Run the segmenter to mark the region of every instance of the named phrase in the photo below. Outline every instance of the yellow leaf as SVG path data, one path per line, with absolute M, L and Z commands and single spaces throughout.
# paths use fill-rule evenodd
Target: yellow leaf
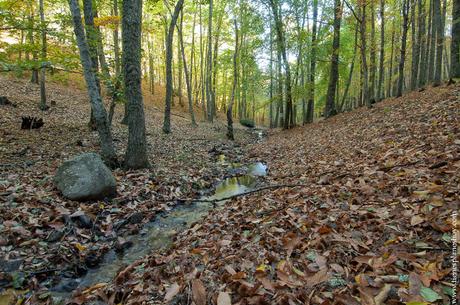
M 87 248 L 86 246 L 79 244 L 81 243 L 76 243 L 75 246 L 80 252 L 82 252 L 86 250 Z
M 267 266 L 268 265 L 263 264 L 259 265 L 256 269 L 256 271 L 263 272 L 265 272 L 267 268 Z

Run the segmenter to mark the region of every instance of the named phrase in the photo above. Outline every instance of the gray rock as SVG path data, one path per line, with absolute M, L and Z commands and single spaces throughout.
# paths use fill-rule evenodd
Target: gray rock
M 108 167 L 103 162 L 100 156 L 95 153 L 84 153 L 70 160 L 64 162 L 57 171 L 54 180 L 57 187 L 66 198 L 79 201 L 92 200 L 98 200 L 108 197 L 112 197 L 116 195 L 116 181 Z
M 18 271 L 24 261 L 23 259 L 18 259 L 6 260 L 0 259 L 0 271 L 8 273 Z

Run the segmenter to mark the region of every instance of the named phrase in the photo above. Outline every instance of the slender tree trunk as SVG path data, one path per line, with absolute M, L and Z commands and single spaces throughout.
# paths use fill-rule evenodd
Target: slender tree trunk
M 452 37 L 451 48 L 451 59 L 450 78 L 460 78 L 460 0 L 453 0 L 452 9 L 452 28 L 451 33 Z
M 428 83 L 432 83 L 434 79 L 435 62 L 436 42 L 436 22 L 437 18 L 439 18 L 434 15 L 434 2 L 436 1 L 439 3 L 440 0 L 431 0 L 430 3 L 429 19 L 428 24 L 430 29 L 429 32 L 429 46 L 428 51 L 429 49 L 428 66 L 428 72 L 427 81 Z
M 392 90 L 391 90 L 393 78 L 393 66 L 394 54 L 395 34 L 395 22 L 393 18 L 392 29 L 391 43 L 390 60 L 390 65 L 388 71 L 388 78 L 387 93 L 387 97 L 393 96 L 392 95 Z
M 411 84 L 410 86 L 411 90 L 415 90 L 417 86 L 418 80 L 418 72 L 419 50 L 419 44 L 418 46 L 419 41 L 416 36 L 416 9 L 415 2 L 411 7 L 411 31 L 412 49 L 411 72 Z M 419 2 L 422 0 L 416 0 Z M 420 10 L 418 13 L 420 14 Z
M 286 109 L 284 121 L 284 129 L 288 129 L 293 127 L 293 107 L 292 102 L 291 79 L 290 66 L 287 57 L 286 44 L 285 40 L 284 35 L 283 25 L 278 10 L 278 4 L 276 0 L 270 0 L 271 5 L 274 16 L 275 22 L 275 26 L 277 33 L 277 38 L 283 61 L 286 77 L 285 81 L 286 93 Z
M 182 69 L 181 50 L 181 45 L 180 38 L 178 37 L 177 48 L 177 56 L 178 76 L 178 91 L 179 105 L 183 107 L 184 106 L 182 98 Z M 182 9 L 180 14 L 181 16 L 181 21 L 182 23 L 182 18 L 183 12 Z M 179 32 L 178 30 L 178 35 L 179 37 Z
M 343 106 L 348 95 L 349 90 L 352 80 L 357 50 L 358 42 L 358 34 L 359 28 L 357 23 L 356 26 L 354 40 L 354 44 L 353 59 L 350 68 L 349 74 L 345 88 L 344 94 L 342 100 L 339 110 L 339 111 L 343 111 Z
M 235 48 L 233 56 L 233 81 L 231 97 L 229 103 L 226 115 L 227 119 L 227 138 L 230 140 L 234 140 L 233 123 L 233 106 L 235 98 L 235 94 L 237 85 L 238 71 L 238 43 L 239 39 L 238 38 L 238 27 L 236 19 L 234 20 L 235 36 Z
M 173 96 L 173 83 L 172 66 L 173 48 L 173 44 L 174 28 L 175 26 L 184 2 L 184 0 L 179 0 L 176 4 L 174 11 L 172 15 L 168 30 L 166 42 L 166 86 L 165 107 L 163 129 L 164 133 L 171 133 L 171 124 L 170 120 L 171 118 L 171 108 Z
M 369 97 L 371 101 L 371 103 L 374 103 L 376 99 L 375 91 L 376 85 L 375 86 L 376 78 L 376 71 L 377 67 L 376 62 L 376 52 L 375 29 L 375 17 L 374 0 L 370 0 L 371 26 L 371 30 L 370 53 L 370 82 Z
M 363 94 L 362 103 L 368 107 L 372 107 L 371 100 L 369 97 L 368 75 L 367 54 L 367 50 L 366 27 L 366 9 L 367 3 L 361 3 L 361 25 L 360 29 L 361 37 L 361 42 L 362 72 L 363 83 L 362 86 Z
M 40 18 L 41 24 L 40 23 L 41 33 L 41 57 L 40 80 L 40 103 L 39 108 L 43 111 L 48 109 L 46 95 L 46 88 L 45 84 L 46 80 L 46 62 L 47 52 L 46 31 L 46 27 L 44 13 L 44 0 L 40 0 L 39 3 Z
M 214 99 L 212 87 L 213 60 L 212 57 L 212 29 L 213 7 L 213 0 L 209 0 L 208 21 L 208 35 L 207 39 L 206 74 L 206 91 L 207 113 L 207 119 L 209 122 L 213 122 L 213 111 Z
M 32 52 L 32 57 L 34 64 L 32 70 L 31 79 L 31 83 L 35 84 L 39 84 L 39 75 L 37 67 L 38 60 L 38 56 L 37 52 L 34 48 Z M 31 14 L 29 18 L 29 21 L 31 29 L 29 31 L 29 39 L 31 46 L 35 46 L 34 30 L 33 29 L 35 26 L 35 20 L 34 11 L 33 13 L 34 8 L 32 4 L 31 9 Z
M 182 56 L 182 60 L 184 69 L 187 91 L 188 103 L 190 116 L 192 121 L 192 126 L 197 126 L 194 113 L 193 106 L 192 88 L 191 81 L 191 76 L 189 73 L 187 64 L 186 59 L 185 49 L 183 41 L 183 16 L 181 11 L 180 25 L 178 28 L 178 34 L 180 45 L 180 49 Z
M 436 50 L 435 65 L 435 69 L 433 81 L 433 86 L 438 86 L 441 84 L 442 62 L 443 45 L 444 27 L 442 19 L 441 6 L 440 0 L 433 0 L 433 24 L 435 29 L 436 37 Z
M 399 76 L 398 80 L 397 97 L 403 96 L 402 95 L 404 84 L 404 71 L 406 52 L 406 44 L 409 21 L 409 17 L 410 1 L 412 0 L 403 0 L 402 7 L 403 22 L 402 29 L 402 34 L 401 45 L 398 75 Z
M 273 116 L 273 89 L 274 85 L 273 68 L 273 34 L 272 23 L 270 20 L 270 64 L 269 68 L 270 78 L 269 101 L 270 99 L 269 108 L 269 121 L 270 119 L 269 127 L 272 128 L 274 127 Z
M 341 0 L 334 0 L 334 29 L 332 51 L 331 60 L 331 64 L 329 82 L 326 98 L 326 103 L 325 116 L 330 117 L 336 114 L 337 112 L 335 104 L 335 96 L 337 87 L 337 83 L 339 78 L 339 72 L 338 68 L 339 62 L 340 33 L 342 13 L 342 9 Z
M 385 48 L 385 16 L 384 12 L 385 8 L 385 0 L 380 0 L 380 20 L 381 24 L 380 35 L 380 47 L 379 70 L 379 77 L 377 93 L 377 100 L 379 101 L 383 99 L 385 94 L 384 93 L 384 88 L 383 90 L 384 82 L 384 78 L 385 72 L 384 74 Z
M 318 5 L 318 0 L 313 0 L 313 17 L 311 45 L 311 51 L 310 74 L 310 81 L 309 85 L 310 91 L 307 107 L 307 123 L 313 123 L 314 114 L 315 92 L 316 61 L 317 45 L 317 27 Z
M 143 101 L 141 86 L 141 36 L 142 14 L 142 0 L 133 0 L 129 1 L 123 1 L 122 28 L 122 43 L 123 49 L 122 56 L 122 60 L 124 79 L 124 93 L 128 106 L 128 144 L 125 156 L 124 163 L 125 167 L 133 169 L 144 168 L 149 166 L 147 151 L 147 145 Z
M 200 2 L 199 3 L 199 12 L 200 34 L 200 75 L 201 97 L 201 101 L 204 120 L 207 120 L 206 103 L 205 87 L 204 72 L 204 54 L 203 33 L 203 27 L 202 6 Z
M 425 8 L 425 4 L 424 0 L 418 0 L 418 30 L 417 37 L 419 53 L 418 70 L 417 87 L 421 87 L 425 85 L 426 75 L 426 53 L 424 49 L 426 46 L 427 38 L 425 26 L 426 17 Z
M 93 4 L 92 0 L 83 0 L 84 17 L 85 25 L 86 38 L 89 48 L 90 53 L 93 72 L 95 77 L 96 83 L 99 93 L 101 93 L 100 88 L 100 82 L 98 74 L 97 74 L 99 70 L 97 48 L 97 34 L 96 29 L 94 25 L 94 17 Z M 96 130 L 96 125 L 93 110 L 91 110 L 90 120 L 88 125 L 91 130 Z
M 86 84 L 91 103 L 91 107 L 93 111 L 98 133 L 101 143 L 102 156 L 109 166 L 115 166 L 118 165 L 114 148 L 110 127 L 107 119 L 107 115 L 104 107 L 102 101 L 97 85 L 88 44 L 85 38 L 84 30 L 81 21 L 82 19 L 79 5 L 77 0 L 68 0 L 74 26 L 74 29 L 80 54 L 81 63 L 83 67 Z

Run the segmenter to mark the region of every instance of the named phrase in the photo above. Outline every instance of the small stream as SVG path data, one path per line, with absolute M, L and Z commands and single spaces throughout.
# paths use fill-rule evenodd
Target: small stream
M 51 289 L 55 298 L 65 298 L 70 296 L 71 291 L 80 288 L 88 287 L 98 283 L 111 281 L 122 267 L 132 263 L 154 251 L 171 246 L 175 234 L 186 229 L 196 222 L 205 217 L 211 209 L 215 208 L 214 204 L 210 202 L 202 202 L 198 201 L 193 203 L 179 205 L 175 207 L 170 211 L 159 215 L 152 221 L 146 224 L 139 234 L 131 236 L 126 240 L 133 244 L 121 254 L 117 254 L 113 249 L 106 254 L 101 264 L 96 269 L 89 269 L 85 276 L 78 279 L 69 279 L 63 278 L 60 283 Z M 258 162 L 248 166 L 247 169 L 236 164 L 238 170 L 245 170 L 246 174 L 225 179 L 217 185 L 213 195 L 201 198 L 208 200 L 220 199 L 239 194 L 249 191 L 255 188 L 260 176 L 265 176 L 267 173 L 267 167 L 264 163 Z M 220 158 L 219 162 L 225 163 L 225 156 Z M 217 204 L 217 207 L 224 205 L 224 200 Z

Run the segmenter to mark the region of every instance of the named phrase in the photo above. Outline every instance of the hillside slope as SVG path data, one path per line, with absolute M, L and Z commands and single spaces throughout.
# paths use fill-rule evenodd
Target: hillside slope
M 264 185 L 277 185 L 281 187 L 237 198 L 225 204 L 224 208 L 215 210 L 204 220 L 179 235 L 171 250 L 156 253 L 124 269 L 109 288 L 98 289 L 97 296 L 129 304 L 144 302 L 151 304 L 173 303 L 178 304 L 205 304 L 208 300 L 213 304 L 410 304 L 447 304 L 453 292 L 451 253 L 452 249 L 452 224 L 459 206 L 460 162 L 460 90 L 459 86 L 432 88 L 381 102 L 371 110 L 364 108 L 307 126 L 272 134 L 268 140 L 250 147 L 252 156 L 268 163 L 270 170 Z M 93 290 L 80 295 L 80 300 L 96 296 Z

